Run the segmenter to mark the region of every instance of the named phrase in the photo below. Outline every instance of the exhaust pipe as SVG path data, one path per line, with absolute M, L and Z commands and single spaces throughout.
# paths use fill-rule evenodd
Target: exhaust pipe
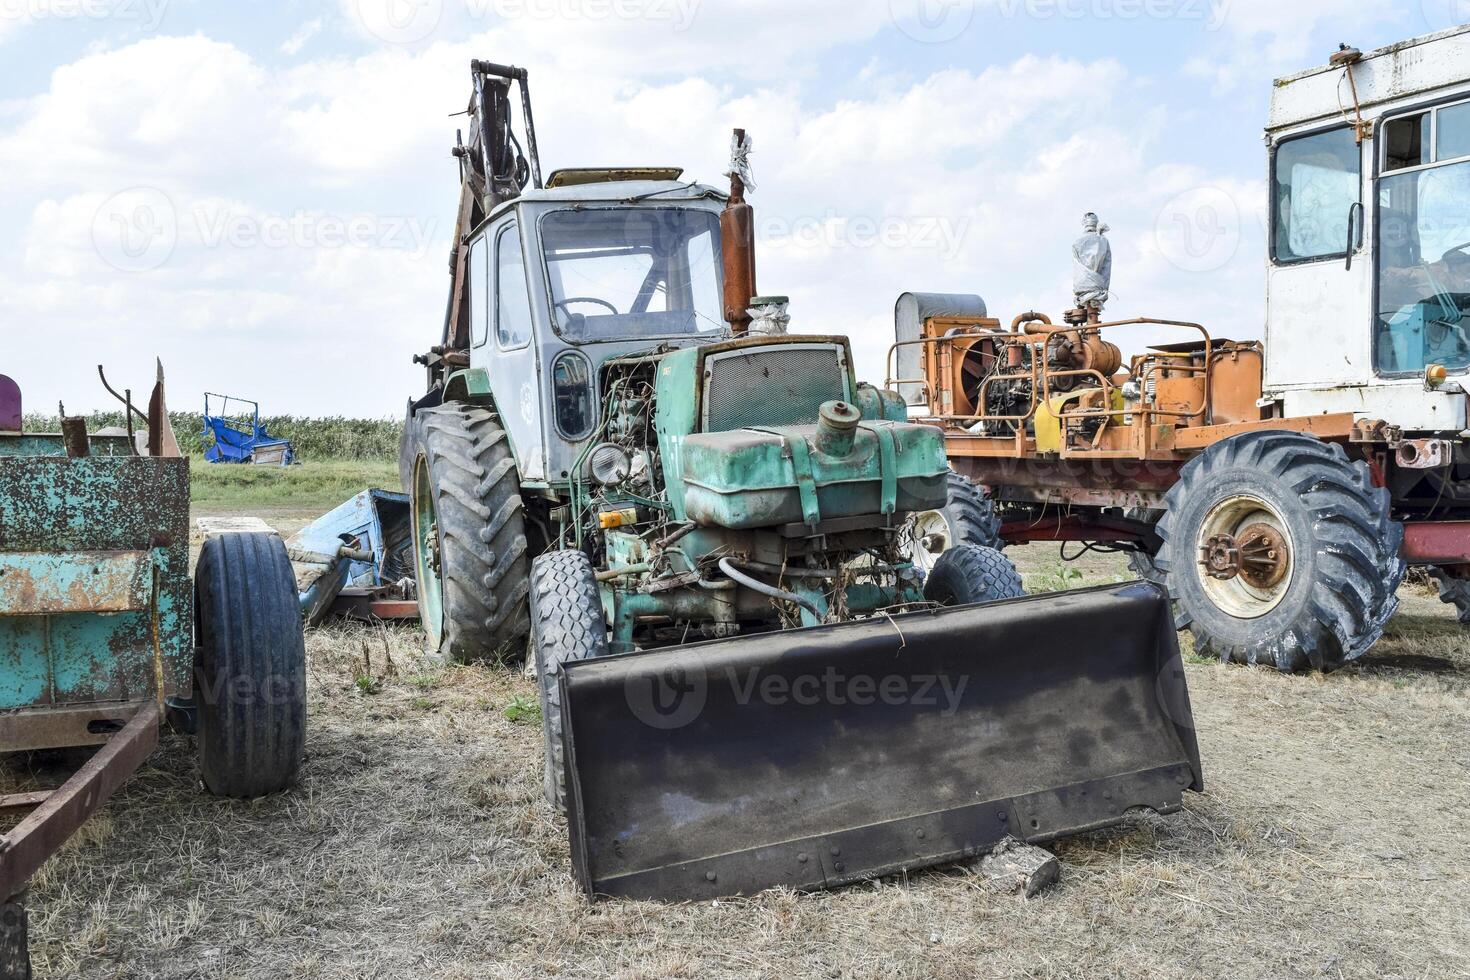
M 747 334 L 752 319 L 747 308 L 756 291 L 754 244 L 754 208 L 744 200 L 747 184 L 753 188 L 754 184 L 750 179 L 748 156 L 751 149 L 751 142 L 744 129 L 733 130 L 731 167 L 729 173 L 731 189 L 721 220 L 724 273 L 724 316 L 736 337 Z

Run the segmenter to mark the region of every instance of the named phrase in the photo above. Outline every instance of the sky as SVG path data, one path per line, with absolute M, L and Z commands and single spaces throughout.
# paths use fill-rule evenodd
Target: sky
M 724 187 L 732 126 L 752 133 L 760 292 L 790 295 L 793 331 L 851 335 L 861 378 L 882 382 L 895 298 L 906 290 L 979 293 L 1003 320 L 1030 309 L 1059 313 L 1071 305 L 1070 247 L 1088 210 L 1102 215 L 1115 254 L 1111 315 L 1201 321 L 1217 336 L 1260 338 L 1264 308 L 1265 119 L 1272 78 L 1322 64 L 1341 41 L 1366 50 L 1470 20 L 1468 0 L 676 0 L 0 0 L 0 371 L 20 382 L 28 410 L 77 412 L 110 406 L 94 372 L 103 363 L 115 385 L 146 391 L 158 356 L 166 366 L 171 407 L 196 408 L 206 390 L 255 397 L 269 414 L 395 417 L 424 381 L 410 358 L 437 342 L 443 319 L 458 173 L 450 152 L 469 93 L 471 57 L 528 67 L 543 166 L 678 165 L 691 177 Z

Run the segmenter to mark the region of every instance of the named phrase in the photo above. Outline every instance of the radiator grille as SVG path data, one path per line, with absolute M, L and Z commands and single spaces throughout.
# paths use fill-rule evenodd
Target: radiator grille
M 704 402 L 704 431 L 713 432 L 784 425 L 816 423 L 821 403 L 849 398 L 839 347 L 791 345 L 711 356 L 706 362 L 708 373 Z

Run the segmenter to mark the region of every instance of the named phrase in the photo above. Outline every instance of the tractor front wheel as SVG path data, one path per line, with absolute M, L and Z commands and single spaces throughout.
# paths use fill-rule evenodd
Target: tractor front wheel
M 566 789 L 563 747 L 563 724 L 559 675 L 564 664 L 604 656 L 609 652 L 607 624 L 593 567 L 584 552 L 564 550 L 541 555 L 531 565 L 531 634 L 542 720 L 544 751 L 544 789 L 546 797 L 559 811 L 565 811 Z
M 432 648 L 459 662 L 508 657 L 522 652 L 529 625 L 527 602 L 528 545 L 518 472 L 505 432 L 495 415 L 485 408 L 453 403 L 419 411 L 413 420 L 413 466 L 409 486 L 420 617 Z
M 1000 532 L 1001 522 L 996 513 L 994 504 L 983 489 L 959 474 L 952 471 L 947 473 L 947 502 L 943 509 L 914 513 L 903 528 L 910 560 L 925 573 L 932 571 L 943 554 L 957 545 L 968 544 L 996 550 L 1005 547 Z
M 1396 591 L 1406 570 L 1400 554 L 1404 528 L 1391 519 L 1389 492 L 1373 485 L 1366 463 L 1350 460 L 1342 448 L 1298 432 L 1269 431 L 1244 434 L 1215 444 L 1183 467 L 1180 480 L 1168 493 L 1166 511 L 1156 528 L 1163 543 L 1155 561 L 1192 632 L 1197 652 L 1237 663 L 1269 665 L 1285 672 L 1313 668 L 1329 672 L 1363 655 L 1378 639 L 1397 608 Z
M 302 617 L 294 575 L 283 542 L 274 534 L 227 534 L 204 541 L 194 577 L 195 633 L 194 695 L 200 767 L 204 785 L 214 795 L 251 799 L 284 789 L 295 779 L 304 755 L 306 712 L 305 656 Z
M 941 554 L 929 574 L 924 587 L 924 598 L 944 606 L 966 605 L 1019 597 L 1024 594 L 1021 577 L 1012 562 L 997 549 L 972 544 L 958 544 Z

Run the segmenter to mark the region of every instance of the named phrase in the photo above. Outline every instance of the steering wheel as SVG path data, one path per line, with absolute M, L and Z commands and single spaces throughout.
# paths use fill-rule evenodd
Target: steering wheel
M 614 315 L 620 315 L 619 311 L 611 302 L 595 297 L 577 296 L 579 297 L 568 297 L 553 304 L 553 309 L 567 307 L 571 304 L 580 303 L 590 303 L 606 307 Z
M 1451 257 L 1457 253 L 1465 253 L 1470 247 L 1470 242 L 1466 242 L 1450 248 L 1444 252 L 1440 260 L 1442 263 L 1448 263 Z M 1465 258 L 1470 258 L 1468 254 Z

